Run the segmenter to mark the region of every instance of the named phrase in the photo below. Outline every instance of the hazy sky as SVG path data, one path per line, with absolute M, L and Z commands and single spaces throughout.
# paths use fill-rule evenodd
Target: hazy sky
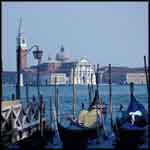
M 28 49 L 33 45 L 38 44 L 44 51 L 42 61 L 47 61 L 48 56 L 55 57 L 56 52 L 58 52 L 61 44 L 63 44 L 66 52 L 74 59 L 86 56 L 91 63 L 98 63 L 102 66 L 107 65 L 110 63 L 114 66 L 118 66 L 139 67 L 143 66 L 143 56 L 148 54 L 148 2 L 2 2 L 2 44 L 3 66 L 4 70 L 16 70 L 16 38 L 18 29 L 19 19 L 21 16 L 23 20 L 23 30 L 28 43 Z M 36 63 L 31 53 L 28 57 L 28 64 L 32 65 Z

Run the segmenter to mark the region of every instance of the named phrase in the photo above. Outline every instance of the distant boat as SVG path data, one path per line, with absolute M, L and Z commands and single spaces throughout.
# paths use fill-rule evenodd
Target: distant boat
M 131 149 L 136 149 L 139 144 L 143 144 L 145 141 L 145 136 L 147 124 L 147 112 L 143 105 L 138 101 L 137 101 L 135 97 L 132 92 L 129 105 L 126 111 L 122 112 L 122 116 L 116 118 L 115 131 L 117 138 L 117 142 L 119 146 L 119 148 L 124 149 L 130 148 Z

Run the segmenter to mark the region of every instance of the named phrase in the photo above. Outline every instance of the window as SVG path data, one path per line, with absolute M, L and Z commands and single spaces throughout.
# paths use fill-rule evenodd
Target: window
M 23 45 L 25 42 L 25 40 L 23 38 L 22 41 Z

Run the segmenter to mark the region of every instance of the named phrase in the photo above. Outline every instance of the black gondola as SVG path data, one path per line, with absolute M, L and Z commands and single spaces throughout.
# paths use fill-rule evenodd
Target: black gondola
M 88 139 L 89 138 L 97 136 L 97 129 L 95 128 L 89 128 L 81 127 L 76 125 L 72 125 L 69 127 L 65 127 L 60 124 L 61 123 L 56 123 L 58 124 L 58 129 L 60 137 L 61 140 L 63 144 L 63 148 L 66 149 L 80 149 L 82 150 L 87 149 Z
M 139 144 L 143 144 L 145 141 L 145 136 L 147 124 L 147 112 L 143 105 L 138 101 L 136 99 L 134 95 L 133 94 L 133 83 L 130 84 L 131 88 L 131 91 L 130 102 L 128 107 L 126 111 L 122 112 L 122 114 L 120 118 L 118 117 L 117 116 L 115 130 L 116 131 L 117 141 L 117 145 L 119 148 L 120 149 L 129 149 L 127 148 L 133 149 L 137 149 L 137 148 Z
M 99 96 L 98 87 L 98 74 L 96 74 L 96 83 L 97 87 L 95 91 L 95 95 L 93 100 L 91 104 L 88 109 L 89 110 L 82 110 L 80 113 L 79 118 L 77 121 L 71 120 L 71 123 L 69 127 L 65 127 L 60 123 L 57 120 L 58 129 L 61 141 L 62 141 L 64 150 L 65 149 L 78 149 L 82 150 L 87 149 L 88 143 L 88 139 L 98 138 L 96 137 L 100 136 L 101 130 L 103 130 L 102 111 L 97 107 L 101 105 L 101 104 Z M 83 119 L 82 117 L 83 115 Z
M 94 126 L 88 127 L 85 126 L 80 123 L 78 122 L 80 121 L 73 121 L 72 119 L 71 125 L 67 127 L 63 126 L 61 123 L 57 122 L 60 138 L 63 144 L 63 147 L 66 149 L 83 149 L 81 150 L 87 149 L 88 139 L 89 139 L 97 138 L 99 135 L 101 133 L 97 131 L 101 131 L 103 128 L 103 124 L 101 120 L 96 120 L 100 122 L 95 122 Z M 89 108 L 89 112 L 97 109 L 96 106 L 98 103 L 98 99 L 96 98 L 99 98 L 98 90 L 95 91 L 95 96 L 93 101 Z M 96 119 L 102 119 L 97 116 L 98 118 Z

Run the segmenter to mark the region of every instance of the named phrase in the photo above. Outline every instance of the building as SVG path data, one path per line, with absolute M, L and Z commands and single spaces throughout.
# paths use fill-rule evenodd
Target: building
M 57 53 L 56 54 L 56 60 L 62 62 L 69 60 L 69 58 L 68 54 L 65 53 L 63 45 L 62 45 L 59 52 Z
M 61 65 L 61 62 L 55 60 L 51 60 L 53 61 L 46 62 L 39 65 L 39 68 L 40 72 L 45 72 L 46 71 L 47 72 L 56 73 L 59 69 Z
M 46 75 L 43 74 L 42 76 L 42 72 L 49 72 L 51 76 L 47 77 L 43 77 L 44 80 L 47 80 L 48 83 L 53 84 L 54 84 L 54 79 L 56 75 L 58 78 L 58 83 L 61 84 L 73 84 L 73 69 L 75 66 L 75 77 L 74 75 L 75 80 L 75 84 L 86 84 L 84 85 L 91 84 L 96 84 L 95 78 L 95 74 L 93 66 L 88 62 L 87 58 L 83 57 L 79 60 L 72 60 L 68 59 L 71 58 L 65 53 L 64 48 L 65 47 L 61 46 L 60 50 L 57 54 L 56 52 L 56 60 L 53 60 L 51 59 L 47 62 L 40 64 L 39 67 L 41 78 Z M 29 68 L 32 68 L 35 72 L 37 67 L 38 66 L 33 66 Z
M 145 73 L 127 73 L 126 78 L 128 84 L 132 82 L 135 84 L 146 84 L 146 78 Z
M 46 82 L 49 84 L 54 84 L 54 79 L 56 75 L 58 79 L 58 84 L 73 84 L 73 69 L 75 66 L 75 74 L 74 78 L 75 80 L 75 84 L 82 84 L 86 85 L 91 84 L 96 84 L 95 78 L 95 74 L 93 66 L 91 65 L 85 57 L 83 57 L 78 61 L 68 61 L 70 60 L 59 62 L 61 61 L 56 60 L 52 61 L 52 60 L 46 63 L 39 64 L 41 65 L 39 66 L 40 72 L 40 76 L 41 80 L 45 80 L 46 81 L 41 81 L 39 82 L 46 83 Z M 36 70 L 36 67 L 38 66 L 32 66 L 31 68 Z
M 62 84 L 66 84 L 68 81 L 68 79 L 65 73 L 52 73 L 50 76 L 50 84 L 55 84 L 55 78 L 56 80 L 56 84 L 60 84 L 58 85 Z
M 70 78 L 71 74 L 71 70 L 73 67 L 75 65 L 79 62 L 77 61 L 69 61 L 61 63 L 60 67 L 59 68 L 56 72 L 59 73 L 65 73 L 68 78 Z M 69 81 L 70 81 L 70 80 L 69 79 Z
M 126 84 L 127 82 L 127 73 L 144 73 L 144 68 L 142 67 L 135 68 L 123 67 L 119 66 L 121 67 L 112 66 L 111 69 L 111 73 L 112 83 L 119 84 Z M 109 71 L 108 66 L 104 66 L 106 67 L 102 67 L 100 68 L 101 78 L 102 82 L 100 83 L 107 83 L 105 84 L 109 83 Z
M 16 39 L 17 41 L 17 51 L 19 47 L 20 45 L 21 50 L 20 54 L 21 58 L 21 62 L 20 67 L 21 71 L 24 71 L 27 67 L 27 42 L 24 36 L 24 34 L 22 30 L 22 19 L 20 19 L 20 21 L 18 29 L 18 34 Z M 17 52 L 15 53 L 18 54 Z
M 96 83 L 95 72 L 93 66 L 88 62 L 87 58 L 83 57 L 71 68 L 70 83 L 73 84 L 73 68 L 74 68 L 74 83 L 77 84 L 86 85 L 91 84 L 95 85 Z

